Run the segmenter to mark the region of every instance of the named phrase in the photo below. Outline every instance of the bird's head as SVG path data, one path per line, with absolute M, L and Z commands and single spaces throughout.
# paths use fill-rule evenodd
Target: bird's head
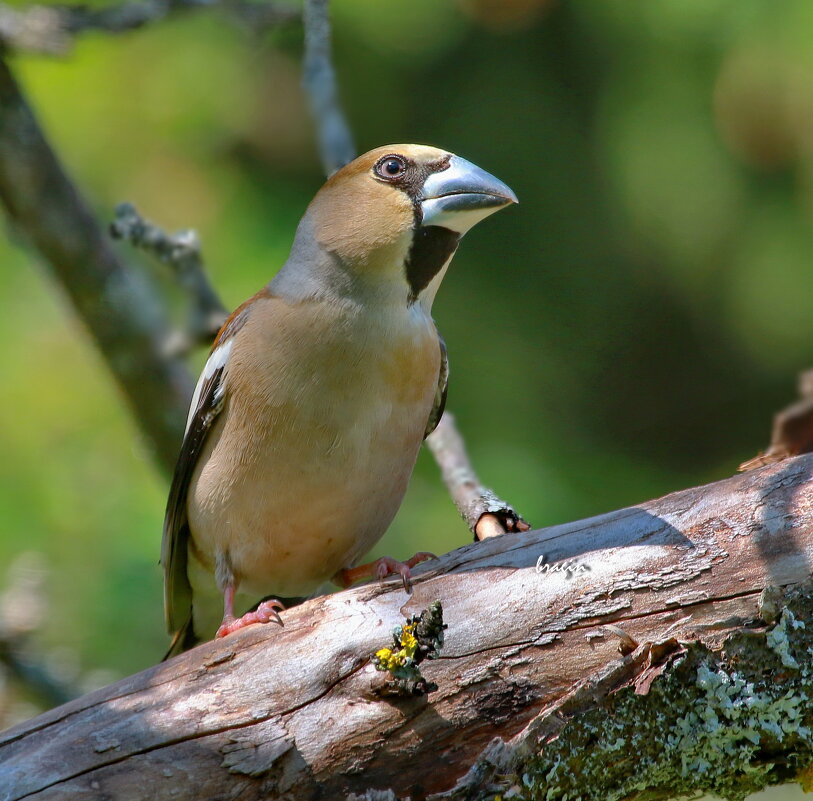
M 305 239 L 314 240 L 320 250 L 330 256 L 354 285 L 362 287 L 379 287 L 413 302 L 419 298 L 430 305 L 444 270 L 463 235 L 475 224 L 499 209 L 517 201 L 516 196 L 508 186 L 475 165 L 454 154 L 428 146 L 404 144 L 384 146 L 366 153 L 333 174 L 312 201 L 300 227 L 297 238 L 301 249 L 305 249 Z

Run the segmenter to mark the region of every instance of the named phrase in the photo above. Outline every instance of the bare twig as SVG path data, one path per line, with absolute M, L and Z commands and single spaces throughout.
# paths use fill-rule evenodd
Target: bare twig
M 462 437 L 456 427 L 454 417 L 446 410 L 434 432 L 427 438 L 426 443 L 440 467 L 443 480 L 458 510 L 478 541 L 514 531 L 527 531 L 530 527 L 514 509 L 481 483 L 475 472 L 467 455 Z
M 340 103 L 331 53 L 331 30 L 327 0 L 305 0 L 303 10 L 303 20 L 305 32 L 305 48 L 303 70 L 303 85 L 308 95 L 311 109 L 316 124 L 320 156 L 326 174 L 331 174 L 355 158 L 356 150 L 351 132 Z
M 100 8 L 79 5 L 31 6 L 21 9 L 0 4 L 0 41 L 10 48 L 52 55 L 63 55 L 70 51 L 76 35 L 89 31 L 101 31 L 111 34 L 126 33 L 180 12 L 211 8 L 220 9 L 239 23 L 254 30 L 263 30 L 298 19 L 301 14 L 293 7 L 272 2 L 253 2 L 249 0 L 230 2 L 223 0 L 144 0 L 140 2 L 125 2 Z
M 159 294 L 143 275 L 128 268 L 112 248 L 106 236 L 48 144 L 7 63 L 0 59 L 0 200 L 16 230 L 37 249 L 96 340 L 128 402 L 144 436 L 165 469 L 171 470 L 175 463 L 192 386 L 188 371 L 181 360 L 167 357 L 162 348 L 169 327 Z
M 131 203 L 122 203 L 116 208 L 115 219 L 111 225 L 111 234 L 116 238 L 123 239 L 172 267 L 178 282 L 190 296 L 192 304 L 187 328 L 171 337 L 167 344 L 167 350 L 170 355 L 185 354 L 196 345 L 210 343 L 228 316 L 228 312 L 208 280 L 205 270 L 198 235 L 194 230 L 188 229 L 170 235 L 157 225 L 143 218 Z

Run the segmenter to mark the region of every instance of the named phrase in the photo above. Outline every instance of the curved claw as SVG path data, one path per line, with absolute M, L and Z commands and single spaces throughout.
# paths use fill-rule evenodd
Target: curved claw
M 404 588 L 407 593 L 411 593 L 412 589 L 411 574 L 411 569 L 420 563 L 427 560 L 437 558 L 432 552 L 417 552 L 414 556 L 402 563 L 393 560 L 389 560 L 393 563 L 394 570 L 390 570 L 379 578 L 384 578 L 388 575 L 397 573 L 401 575 Z
M 216 634 L 216 638 L 224 637 L 244 627 L 257 623 L 263 624 L 272 622 L 284 627 L 279 611 L 284 611 L 285 607 L 281 602 L 275 599 L 270 599 L 261 603 L 256 610 L 247 613 L 239 618 L 225 616 Z
M 348 568 L 338 572 L 334 577 L 334 581 L 342 586 L 346 587 L 363 578 L 374 578 L 382 580 L 391 575 L 400 575 L 406 592 L 410 593 L 412 589 L 411 576 L 411 569 L 420 563 L 429 559 L 437 558 L 434 554 L 427 552 L 420 552 L 404 562 L 400 562 L 390 557 L 382 557 L 372 562 L 352 568 Z

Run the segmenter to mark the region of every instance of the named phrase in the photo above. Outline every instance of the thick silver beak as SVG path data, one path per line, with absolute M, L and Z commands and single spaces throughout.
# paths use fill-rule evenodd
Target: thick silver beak
M 452 156 L 448 167 L 444 170 L 431 174 L 424 183 L 420 202 L 423 215 L 422 225 L 429 225 L 445 227 L 462 235 L 478 222 L 503 207 L 518 202 L 516 195 L 505 183 L 468 161 L 458 156 Z

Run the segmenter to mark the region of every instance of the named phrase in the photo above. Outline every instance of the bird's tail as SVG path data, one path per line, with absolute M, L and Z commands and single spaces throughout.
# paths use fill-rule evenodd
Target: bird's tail
M 189 616 L 183 626 L 174 633 L 169 648 L 161 660 L 164 661 L 193 647 L 200 642 L 194 631 L 191 609 Z

